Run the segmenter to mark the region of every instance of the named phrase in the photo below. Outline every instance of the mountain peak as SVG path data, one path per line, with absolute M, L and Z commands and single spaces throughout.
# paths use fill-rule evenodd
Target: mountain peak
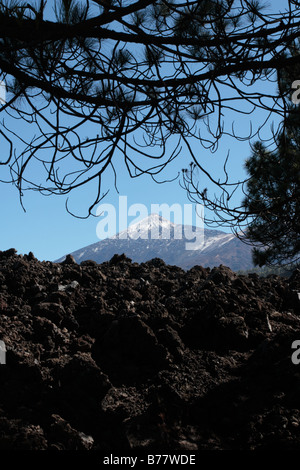
M 142 238 L 148 238 L 150 232 L 156 235 L 160 233 L 164 230 L 170 231 L 170 229 L 176 225 L 165 218 L 156 213 L 152 213 L 143 219 L 136 222 L 131 223 L 126 229 L 110 238 L 115 239 L 121 239 L 129 237 L 133 239 Z
M 152 226 L 163 225 L 169 226 L 174 224 L 167 219 L 163 217 L 156 213 L 151 213 L 150 215 L 143 219 L 131 225 L 129 225 L 128 229 L 133 228 L 140 227 L 144 228 L 148 227 L 150 230 Z
M 98 263 L 108 261 L 116 254 L 124 254 L 135 262 L 141 263 L 156 257 L 160 258 L 168 264 L 180 266 L 184 269 L 189 269 L 196 265 L 209 266 L 213 267 L 222 264 L 227 266 L 234 270 L 253 268 L 251 248 L 238 239 L 234 235 L 215 230 L 202 229 L 201 227 L 176 224 L 156 213 L 152 213 L 141 220 L 136 219 L 124 230 L 110 237 L 71 253 L 76 261 L 94 260 Z

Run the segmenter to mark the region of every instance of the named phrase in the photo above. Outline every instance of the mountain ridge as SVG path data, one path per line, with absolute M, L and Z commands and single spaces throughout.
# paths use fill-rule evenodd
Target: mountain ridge
M 70 253 L 77 263 L 88 260 L 93 260 L 100 264 L 111 259 L 116 254 L 124 254 L 134 262 L 145 262 L 155 258 L 160 258 L 168 264 L 175 265 L 187 270 L 196 265 L 200 265 L 204 267 L 214 267 L 223 264 L 235 271 L 253 268 L 251 247 L 240 240 L 233 234 L 229 234 L 216 229 L 205 229 L 198 227 L 173 223 L 157 214 L 152 214 L 136 223 L 129 225 L 128 228 L 112 236 L 81 248 Z M 65 259 L 66 255 L 55 261 L 60 263 Z

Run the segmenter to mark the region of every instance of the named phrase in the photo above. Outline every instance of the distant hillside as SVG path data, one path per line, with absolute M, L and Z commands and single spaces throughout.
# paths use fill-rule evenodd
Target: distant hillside
M 201 238 L 200 228 L 175 224 L 156 214 L 153 214 L 124 231 L 112 237 L 79 249 L 71 253 L 77 263 L 87 260 L 93 260 L 100 264 L 111 259 L 116 254 L 124 254 L 135 262 L 145 262 L 157 257 L 163 259 L 167 264 L 175 265 L 187 270 L 196 265 L 200 265 L 204 267 L 214 267 L 222 264 L 227 266 L 234 271 L 250 269 L 254 267 L 252 262 L 251 247 L 241 241 L 233 235 L 217 230 L 204 229 L 204 237 Z M 192 250 L 187 250 L 185 245 L 191 241 L 184 235 L 190 233 L 192 230 L 195 234 L 195 242 Z M 151 231 L 154 227 L 160 235 L 157 239 L 151 239 Z M 62 256 L 57 262 L 63 261 L 66 256 Z M 180 233 L 182 234 L 181 239 L 175 237 Z M 170 236 L 164 236 L 167 232 Z
M 250 273 L 257 273 L 259 276 L 266 277 L 270 275 L 278 275 L 284 277 L 290 277 L 293 272 L 297 269 L 297 265 L 286 265 L 284 266 L 271 266 L 259 267 L 255 267 L 245 270 L 239 270 L 238 269 L 237 274 L 242 274 L 247 275 Z

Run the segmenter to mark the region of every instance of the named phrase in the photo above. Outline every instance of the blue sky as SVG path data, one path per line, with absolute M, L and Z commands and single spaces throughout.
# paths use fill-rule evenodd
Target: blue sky
M 26 191 L 23 201 L 26 211 L 25 213 L 20 205 L 18 192 L 15 187 L 7 184 L 0 183 L 0 251 L 15 247 L 20 255 L 32 251 L 39 260 L 53 260 L 87 245 L 99 241 L 96 230 L 99 219 L 92 217 L 88 219 L 78 219 L 68 214 L 65 208 L 66 197 L 62 196 L 45 197 L 37 192 Z M 147 206 L 149 213 L 151 212 L 151 204 L 160 204 L 165 203 L 171 205 L 176 203 L 182 205 L 190 203 L 186 193 L 179 185 L 178 181 L 158 185 L 148 176 L 143 176 L 131 180 L 120 163 L 118 171 L 118 185 L 119 193 L 114 189 L 112 173 L 105 179 L 103 189 L 110 189 L 109 193 L 103 202 L 113 204 L 118 212 L 119 195 L 125 195 L 128 199 L 128 204 L 141 203 Z M 206 168 L 221 176 L 224 159 L 230 149 L 229 167 L 230 171 L 230 177 L 233 181 L 244 178 L 243 162 L 250 154 L 249 142 L 240 142 L 233 138 L 225 137 L 221 140 L 220 149 L 214 154 L 199 147 L 200 162 L 205 162 Z M 77 214 L 85 215 L 91 201 L 91 188 L 86 188 L 70 195 L 70 209 Z M 167 179 L 175 177 L 182 168 L 188 166 L 190 159 L 188 155 L 183 152 L 166 170 L 159 179 Z M 247 135 L 250 120 L 256 121 L 264 117 L 259 113 L 251 116 L 233 115 L 227 115 L 225 120 L 226 124 L 230 127 L 234 118 L 239 129 Z M 15 122 L 15 132 L 24 131 L 22 122 Z M 0 167 L 0 179 L 6 176 L 6 169 Z M 283 4 L 277 1 L 272 2 L 273 6 Z M 128 217 L 128 223 L 132 221 L 135 217 Z M 207 186 L 206 181 L 202 186 Z M 267 125 L 267 131 L 271 126 Z

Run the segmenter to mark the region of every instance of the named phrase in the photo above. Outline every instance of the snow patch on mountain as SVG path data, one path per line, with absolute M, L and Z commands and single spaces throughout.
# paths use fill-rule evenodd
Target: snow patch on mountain
M 192 226 L 176 224 L 157 214 L 152 214 L 144 219 L 132 224 L 126 229 L 117 234 L 71 253 L 75 260 L 79 262 L 90 259 L 100 263 L 110 260 L 114 254 L 124 254 L 135 262 L 141 263 L 157 257 L 163 259 L 167 264 L 180 266 L 184 269 L 189 269 L 197 264 L 206 267 L 213 267 L 223 264 L 234 270 L 253 268 L 251 247 L 245 244 L 234 235 L 215 230 Z M 56 261 L 60 262 L 64 260 L 65 256 Z
M 109 238 L 112 239 L 120 239 L 120 240 L 129 238 L 133 240 L 140 239 L 156 238 L 169 239 L 172 229 L 176 232 L 180 226 L 173 223 L 168 220 L 157 214 L 150 214 L 149 216 L 135 223 L 130 224 L 128 228 Z

